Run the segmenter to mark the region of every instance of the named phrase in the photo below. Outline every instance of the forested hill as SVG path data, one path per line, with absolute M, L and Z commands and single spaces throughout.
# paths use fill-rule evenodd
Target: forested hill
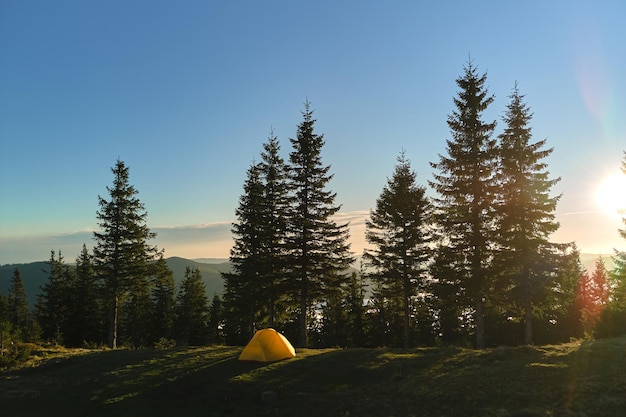
M 179 284 L 183 280 L 186 267 L 196 267 L 200 270 L 206 289 L 207 296 L 211 299 L 215 293 L 222 295 L 224 288 L 221 272 L 228 272 L 231 266 L 228 260 L 211 259 L 211 263 L 205 262 L 198 262 L 193 260 L 177 257 L 171 257 L 166 259 L 169 268 L 173 271 L 176 283 Z M 6 295 L 15 269 L 19 268 L 31 308 L 34 304 L 41 287 L 47 280 L 49 276 L 49 263 L 41 261 L 24 264 L 9 264 L 0 266 L 0 292 Z M 611 255 L 581 254 L 580 258 L 583 265 L 590 272 L 594 271 L 596 261 L 601 255 L 608 270 L 614 267 Z
M 231 269 L 231 263 L 227 260 L 223 260 L 223 262 L 215 263 L 204 263 L 178 257 L 171 257 L 166 260 L 169 268 L 173 271 L 175 280 L 177 285 L 181 283 L 184 277 L 186 267 L 198 268 L 202 274 L 202 278 L 206 288 L 206 292 L 210 300 L 213 296 L 216 293 L 221 295 L 224 290 L 224 283 L 220 273 L 227 272 Z
M 228 260 L 212 260 L 213 263 L 198 262 L 191 260 L 178 257 L 171 257 L 166 259 L 169 268 L 173 271 L 175 280 L 178 285 L 182 281 L 185 273 L 186 267 L 196 267 L 200 270 L 206 289 L 207 296 L 211 299 L 215 293 L 222 294 L 224 287 L 221 272 L 227 272 L 230 268 L 230 264 Z M 48 279 L 50 270 L 48 262 L 33 262 L 25 264 L 9 264 L 0 266 L 0 292 L 7 294 L 14 271 L 17 267 L 20 271 L 21 275 L 31 308 L 33 307 L 39 293 L 41 287 L 45 284 Z

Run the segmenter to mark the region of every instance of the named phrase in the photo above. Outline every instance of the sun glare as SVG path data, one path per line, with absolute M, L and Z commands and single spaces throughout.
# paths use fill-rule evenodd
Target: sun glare
M 605 211 L 612 214 L 619 214 L 619 210 L 626 210 L 626 175 L 621 173 L 617 174 L 613 174 L 605 178 L 599 185 L 596 191 L 596 201 L 600 208 Z

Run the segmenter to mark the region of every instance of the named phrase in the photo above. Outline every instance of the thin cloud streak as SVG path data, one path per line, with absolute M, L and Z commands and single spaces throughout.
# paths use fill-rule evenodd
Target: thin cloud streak
M 232 221 L 224 221 L 214 223 L 173 226 L 169 225 L 150 227 L 158 235 L 151 243 L 165 250 L 165 257 L 178 256 L 190 259 L 207 258 L 228 259 L 233 244 Z M 24 263 L 49 259 L 51 250 L 61 251 L 67 262 L 74 262 L 85 243 L 90 251 L 94 244 L 93 231 L 86 229 L 72 233 L 40 236 L 16 237 L 0 237 L 0 264 Z M 580 250 L 584 253 L 612 253 L 614 248 L 623 247 L 623 241 L 617 233 L 620 224 L 617 220 L 601 215 L 602 211 L 588 211 L 560 213 L 556 219 L 561 222 L 561 228 L 552 237 L 553 241 L 562 242 L 578 241 Z M 370 213 L 368 209 L 339 213 L 331 218 L 338 224 L 349 223 L 351 251 L 360 255 L 367 246 L 365 239 L 365 225 Z M 578 220 L 575 220 L 578 215 L 593 215 L 593 227 L 581 228 Z M 601 231 L 611 230 L 615 232 L 608 236 Z
M 160 249 L 165 249 L 165 256 L 177 256 L 193 258 L 227 258 L 232 245 L 231 222 L 220 222 L 218 223 L 178 226 L 161 226 L 150 229 L 158 235 L 151 243 L 156 245 Z M 61 252 L 67 262 L 73 262 L 80 252 L 84 243 L 90 251 L 94 245 L 93 230 L 83 230 L 77 232 L 62 234 L 20 237 L 0 237 L 0 264 L 12 264 L 48 260 L 50 256 L 50 251 Z
M 166 225 L 149 228 L 158 235 L 151 243 L 156 245 L 160 249 L 165 249 L 165 257 L 178 256 L 191 259 L 204 258 L 228 258 L 233 245 L 232 222 L 226 221 L 205 224 L 179 225 Z M 67 262 L 73 262 L 79 254 L 84 243 L 90 251 L 94 246 L 93 230 L 83 230 L 75 232 L 64 234 L 21 237 L 0 237 L 0 264 L 12 264 L 48 260 L 50 256 L 50 251 L 61 252 Z M 369 211 L 363 210 L 338 214 L 332 218 L 339 224 L 350 223 L 351 250 L 356 253 L 362 252 L 364 246 L 365 220 L 369 215 Z

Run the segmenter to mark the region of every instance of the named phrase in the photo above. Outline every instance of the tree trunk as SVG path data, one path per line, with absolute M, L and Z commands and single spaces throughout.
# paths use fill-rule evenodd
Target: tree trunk
M 409 348 L 409 328 L 410 330 L 409 321 L 410 312 L 409 299 L 409 290 L 408 286 L 409 286 L 408 280 L 405 275 L 404 281 L 405 279 L 404 286 L 404 315 L 404 348 L 407 349 Z
M 275 324 L 275 302 L 276 296 L 275 298 L 274 288 L 272 287 L 270 291 L 271 291 L 270 295 L 269 314 L 269 326 L 270 328 L 274 328 Z
M 484 305 L 482 297 L 478 296 L 476 300 L 476 311 L 475 315 L 476 325 L 476 349 L 485 349 L 485 328 L 484 309 Z
M 112 349 L 116 349 L 117 345 L 117 332 L 118 310 L 118 297 L 119 296 L 115 295 L 113 300 L 113 304 L 111 310 L 110 322 L 109 335 L 109 347 Z
M 306 290 L 303 290 L 303 293 L 301 297 L 300 304 L 300 317 L 298 341 L 298 347 L 305 348 L 307 347 L 307 299 Z
M 529 345 L 533 344 L 532 317 L 532 308 L 531 293 L 530 270 L 528 266 L 524 266 L 523 273 L 523 281 L 525 297 L 524 304 L 525 321 L 524 338 L 524 344 Z
M 248 319 L 248 339 L 250 340 L 254 335 L 256 331 L 255 316 L 255 308 L 254 304 L 251 304 Z
M 526 345 L 532 345 L 533 343 L 532 317 L 532 306 L 530 300 L 526 300 L 524 308 L 525 308 L 525 320 L 524 343 Z

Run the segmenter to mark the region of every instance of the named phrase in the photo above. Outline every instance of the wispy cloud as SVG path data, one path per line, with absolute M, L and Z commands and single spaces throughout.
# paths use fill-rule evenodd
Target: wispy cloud
M 158 226 L 150 229 L 158 235 L 152 243 L 166 251 L 166 256 L 201 257 L 213 257 L 217 258 L 228 257 L 229 251 L 232 246 L 231 225 L 230 221 L 217 223 L 174 226 Z M 62 253 L 67 261 L 73 261 L 79 254 L 84 243 L 90 250 L 94 245 L 93 230 L 83 230 L 70 233 L 29 236 L 0 237 L 0 264 L 20 263 L 45 260 L 49 259 L 51 250 Z
M 203 230 L 215 228 L 230 227 L 233 222 L 224 221 L 222 222 L 216 222 L 199 224 L 185 225 L 161 225 L 151 229 L 155 231 L 162 230 Z
M 562 213 L 560 214 L 563 216 L 581 215 L 590 214 L 603 213 L 606 211 L 604 210 L 590 210 L 586 211 L 574 211 Z
M 232 222 L 226 221 L 213 223 L 182 225 L 162 225 L 150 228 L 157 236 L 153 243 L 160 249 L 165 249 L 165 256 L 179 256 L 189 258 L 228 258 L 233 245 Z M 64 234 L 18 237 L 0 237 L 0 264 L 20 263 L 45 260 L 49 259 L 51 250 L 62 253 L 66 261 L 73 262 L 80 252 L 84 243 L 90 250 L 94 245 L 93 230 L 87 229 Z M 365 221 L 369 215 L 369 211 L 364 210 L 340 213 L 332 218 L 339 224 L 350 223 L 350 238 L 352 251 L 356 253 L 362 252 L 365 244 Z
M 80 253 L 83 243 L 90 248 L 93 243 L 93 232 L 85 230 L 71 233 L 36 236 L 24 236 L 4 237 L 0 238 L 0 264 L 19 263 L 48 260 L 50 257 L 50 251 L 61 252 L 67 262 L 73 262 L 75 257 Z
M 365 221 L 369 216 L 369 210 L 359 210 L 355 211 L 342 213 L 341 212 L 337 214 L 332 218 L 339 224 L 349 222 L 351 226 L 365 225 Z

